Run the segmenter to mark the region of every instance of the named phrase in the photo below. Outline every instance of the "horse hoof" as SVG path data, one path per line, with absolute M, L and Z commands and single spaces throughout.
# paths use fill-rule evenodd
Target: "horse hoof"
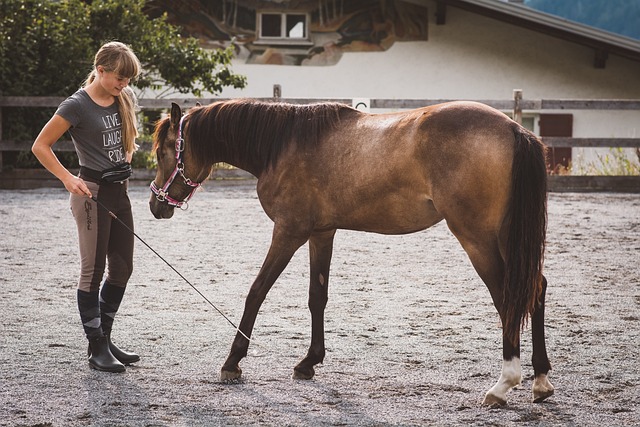
M 497 408 L 505 406 L 507 402 L 506 399 L 497 396 L 487 392 L 481 406 L 485 406 L 491 408 Z
M 532 389 L 532 393 L 533 397 L 532 400 L 534 403 L 541 403 L 546 399 L 554 394 L 554 387 L 549 381 L 546 375 L 539 375 L 534 381 Z
M 308 380 L 312 379 L 315 374 L 315 370 L 311 367 L 312 368 L 306 369 L 295 368 L 292 377 L 294 378 L 292 379 L 303 380 Z
M 220 378 L 221 382 L 228 383 L 232 383 L 237 382 L 239 381 L 241 377 L 242 371 L 239 367 L 237 370 L 233 370 L 233 371 L 222 369 L 221 371 Z
M 533 403 L 540 403 L 544 401 L 546 399 L 554 394 L 554 390 L 549 390 L 543 393 L 534 393 L 533 396 Z

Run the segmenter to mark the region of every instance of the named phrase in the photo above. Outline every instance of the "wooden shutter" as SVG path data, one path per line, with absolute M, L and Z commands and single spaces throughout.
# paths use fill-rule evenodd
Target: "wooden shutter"
M 540 130 L 540 136 L 545 137 L 572 137 L 573 119 L 573 114 L 541 114 L 539 122 Z M 571 147 L 559 147 L 557 148 L 550 148 L 547 153 L 547 165 L 549 172 L 555 174 L 562 173 L 562 171 L 570 167 L 572 151 Z

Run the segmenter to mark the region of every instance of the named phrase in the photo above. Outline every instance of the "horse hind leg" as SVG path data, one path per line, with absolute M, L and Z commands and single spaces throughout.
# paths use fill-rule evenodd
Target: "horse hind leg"
M 460 242 L 463 247 L 476 271 L 488 288 L 494 304 L 502 320 L 504 315 L 503 304 L 503 282 L 505 267 L 497 236 L 491 232 L 483 234 L 457 226 L 450 220 L 447 225 Z M 519 337 L 514 344 L 505 335 L 503 330 L 503 358 L 502 371 L 499 379 L 495 385 L 488 390 L 482 402 L 483 406 L 504 406 L 507 401 L 507 393 L 513 388 L 521 384 L 522 378 Z
M 531 318 L 532 338 L 533 348 L 532 363 L 534 370 L 534 381 L 532 387 L 532 399 L 534 403 L 539 403 L 543 401 L 554 394 L 554 388 L 548 379 L 548 372 L 552 369 L 547 354 L 545 341 L 544 324 L 545 298 L 546 294 L 547 282 L 546 277 L 543 276 L 543 284 L 540 302 L 538 306 L 533 313 Z
M 532 386 L 532 402 L 540 403 L 554 394 L 554 387 L 548 379 L 548 373 L 551 369 L 546 349 L 544 329 L 544 320 L 545 298 L 547 282 L 543 276 L 543 287 L 539 304 L 531 317 L 532 341 L 533 346 L 532 363 L 534 370 L 534 380 Z M 521 370 L 519 340 L 519 333 L 514 344 L 503 333 L 503 364 L 502 373 L 499 380 L 487 393 L 484 398 L 483 405 L 492 406 L 501 406 L 507 403 L 506 394 L 512 388 L 521 384 Z M 502 299 L 501 289 L 500 292 L 491 291 L 492 297 L 499 313 L 502 315 L 501 303 Z
M 540 304 L 532 315 L 531 324 L 532 324 L 533 346 L 532 364 L 534 369 L 534 379 L 532 387 L 532 401 L 538 404 L 554 394 L 554 388 L 548 379 L 548 373 L 551 368 L 546 349 L 544 331 L 544 315 L 545 293 L 547 284 L 546 278 L 543 278 L 543 289 Z M 512 388 L 521 384 L 521 372 L 519 343 L 516 347 L 508 338 L 503 335 L 503 368 L 501 376 L 497 383 L 487 392 L 483 404 L 489 406 L 506 405 L 506 393 Z
M 509 339 L 503 337 L 503 362 L 501 376 L 495 385 L 487 391 L 483 400 L 482 405 L 491 407 L 498 406 L 504 406 L 507 402 L 507 394 L 511 389 L 520 385 L 522 380 L 522 374 L 520 357 L 519 352 L 519 346 L 514 346 Z
M 547 284 L 546 278 L 543 277 L 543 288 L 540 303 L 532 315 L 531 322 L 533 350 L 532 363 L 534 370 L 534 380 L 532 386 L 532 402 L 540 403 L 554 394 L 554 387 L 548 379 L 548 373 L 551 369 L 546 349 L 544 329 L 544 318 L 545 296 Z M 519 385 L 521 375 L 520 358 L 515 356 L 520 353 L 507 338 L 503 337 L 503 349 L 504 354 L 503 369 L 500 379 L 486 394 L 483 404 L 490 406 L 506 404 L 506 394 L 510 388 Z
M 506 334 L 503 328 L 502 336 L 503 346 L 503 357 L 501 374 L 496 384 L 487 391 L 483 400 L 482 405 L 492 407 L 506 405 L 508 391 L 522 384 L 522 372 L 520 354 L 520 337 L 518 333 L 513 342 Z M 484 278 L 490 275 L 481 271 L 472 261 L 483 281 L 487 284 L 495 306 L 504 325 L 504 318 L 502 282 L 504 267 L 500 256 L 500 274 L 497 274 L 499 280 L 489 282 Z
M 532 402 L 540 403 L 554 394 L 554 387 L 548 379 L 548 373 L 551 367 L 546 350 L 544 330 L 544 316 L 545 296 L 547 284 L 546 278 L 543 277 L 543 288 L 540 303 L 532 315 L 531 320 L 533 350 L 532 363 L 534 370 L 534 380 L 532 386 Z M 512 388 L 521 384 L 521 371 L 519 341 L 516 346 L 503 334 L 503 365 L 501 377 L 498 381 L 487 393 L 484 398 L 483 405 L 490 406 L 501 406 L 506 404 L 506 394 Z
M 323 361 L 325 354 L 324 325 L 324 313 L 328 298 L 328 285 L 330 265 L 333 247 L 333 241 L 336 230 L 313 234 L 309 240 L 310 272 L 310 280 L 308 305 L 311 315 L 312 326 L 311 335 L 311 343 L 306 356 L 294 369 L 293 379 L 312 379 L 315 374 L 314 366 Z

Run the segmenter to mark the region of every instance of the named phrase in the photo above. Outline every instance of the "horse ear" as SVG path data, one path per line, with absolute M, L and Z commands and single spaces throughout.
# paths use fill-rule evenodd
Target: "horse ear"
M 199 102 L 196 102 L 196 107 L 200 107 L 203 105 Z
M 182 112 L 180 107 L 177 103 L 173 102 L 172 103 L 170 121 L 171 126 L 175 128 L 179 125 L 182 116 Z

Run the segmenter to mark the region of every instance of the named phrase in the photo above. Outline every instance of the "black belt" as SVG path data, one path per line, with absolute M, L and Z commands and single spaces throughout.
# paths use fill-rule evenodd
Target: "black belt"
M 101 184 L 106 183 L 124 183 L 132 174 L 131 164 L 127 163 L 121 163 L 115 167 L 100 171 L 94 170 L 90 168 L 83 166 L 80 167 L 80 177 L 89 181 Z
M 82 166 L 80 168 L 80 177 L 86 180 L 88 180 L 92 182 L 99 183 L 102 181 L 102 172 L 95 170 Z

